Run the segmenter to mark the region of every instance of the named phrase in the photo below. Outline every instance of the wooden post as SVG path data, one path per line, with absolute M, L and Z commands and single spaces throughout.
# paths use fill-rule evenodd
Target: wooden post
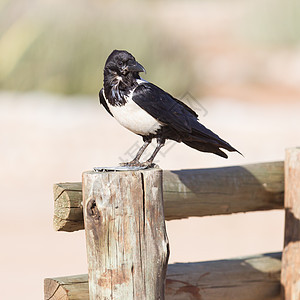
M 83 173 L 83 208 L 86 236 L 89 273 L 89 291 L 90 299 L 121 300 L 138 300 L 142 299 L 149 300 L 165 299 L 164 294 L 167 265 L 169 254 L 168 240 L 165 227 L 162 193 L 162 170 L 155 168 L 139 171 L 97 172 L 90 171 Z
M 284 248 L 282 258 L 282 272 L 281 276 L 282 290 L 282 299 L 291 300 L 296 300 L 300 299 L 300 148 L 292 148 L 286 150 L 285 171 L 285 197 L 284 201 L 285 209 L 285 235 Z

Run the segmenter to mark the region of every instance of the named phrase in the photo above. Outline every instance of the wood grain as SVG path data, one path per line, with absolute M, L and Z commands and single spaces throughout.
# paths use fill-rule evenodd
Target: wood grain
M 56 231 L 66 231 L 71 232 L 85 228 L 83 224 L 82 199 L 82 182 L 78 183 L 70 183 L 54 184 L 53 188 L 54 196 L 54 211 L 53 226 Z
M 166 285 L 166 300 L 261 300 L 280 300 L 280 283 L 281 253 L 272 253 L 249 257 L 227 260 L 192 263 L 188 263 L 172 264 L 168 266 Z M 88 274 L 84 275 L 45 279 L 44 290 L 45 288 L 45 300 L 85 300 L 89 299 L 88 284 Z M 77 285 L 81 285 L 82 289 L 76 295 Z
M 68 276 L 64 277 L 54 278 L 46 278 L 44 281 L 44 300 L 76 300 L 89 299 L 89 295 L 88 290 L 89 286 L 88 281 L 88 277 L 87 273 L 82 275 Z
M 288 300 L 293 300 L 300 299 L 300 148 L 292 148 L 286 150 L 285 171 L 285 198 L 284 202 L 285 208 L 285 234 L 284 247 L 282 261 L 282 275 L 281 279 L 282 285 L 282 298 Z
M 169 250 L 164 218 L 162 192 L 162 173 L 160 169 L 153 168 L 141 171 L 99 172 L 90 171 L 83 174 L 83 205 L 89 273 L 89 294 L 91 300 L 121 300 L 138 300 L 142 299 L 155 300 L 164 300 L 165 281 Z
M 165 217 L 168 220 L 186 218 L 194 216 L 202 216 L 228 214 L 242 212 L 277 209 L 283 208 L 284 196 L 284 162 L 271 162 L 265 163 L 219 168 L 182 170 L 174 171 L 163 171 L 163 190 Z M 55 201 L 54 218 L 54 226 L 55 230 L 68 231 L 80 230 L 84 228 L 82 213 L 81 199 L 82 199 L 81 183 L 62 183 L 54 185 L 54 197 Z

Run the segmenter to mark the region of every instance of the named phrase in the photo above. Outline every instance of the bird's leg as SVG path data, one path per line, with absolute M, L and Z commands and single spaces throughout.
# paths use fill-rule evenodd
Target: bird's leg
M 165 143 L 165 139 L 157 138 L 157 146 L 154 151 L 150 157 L 146 162 L 142 163 L 143 166 L 151 166 L 153 161 L 155 157 L 159 151 L 164 145 Z
M 151 142 L 152 139 L 144 139 L 144 143 L 140 149 L 138 151 L 135 157 L 132 161 L 126 163 L 122 163 L 119 165 L 124 166 L 139 166 L 140 164 L 139 160 L 145 150 Z
M 132 160 L 138 162 L 139 162 L 139 160 L 141 156 L 144 152 L 145 150 L 151 142 L 152 141 L 148 139 L 144 141 L 144 143 L 137 153 L 136 157 Z

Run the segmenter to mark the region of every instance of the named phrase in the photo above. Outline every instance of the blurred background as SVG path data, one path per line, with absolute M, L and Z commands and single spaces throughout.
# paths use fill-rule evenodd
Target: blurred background
M 84 232 L 68 233 L 54 232 L 52 228 L 53 206 L 52 185 L 57 182 L 80 181 L 82 172 L 97 166 L 117 165 L 121 160 L 129 160 L 128 153 L 132 146 L 141 142 L 139 138 L 120 126 L 99 106 L 98 92 L 102 85 L 104 61 L 113 49 L 127 49 L 148 70 L 144 77 L 186 102 L 198 112 L 201 122 L 213 130 L 243 153 L 244 157 L 232 152 L 227 160 L 208 154 L 200 153 L 181 144 L 169 144 L 169 150 L 158 155 L 156 162 L 164 169 L 200 168 L 283 160 L 285 148 L 299 146 L 300 128 L 300 2 L 296 0 L 251 0 L 152 1 L 38 0 L 0 0 L 0 171 L 1 191 L 0 230 L 1 299 L 43 299 L 43 278 L 87 273 Z M 200 218 L 167 222 L 171 251 L 170 263 L 219 259 L 281 250 L 283 245 L 283 211 L 273 211 Z

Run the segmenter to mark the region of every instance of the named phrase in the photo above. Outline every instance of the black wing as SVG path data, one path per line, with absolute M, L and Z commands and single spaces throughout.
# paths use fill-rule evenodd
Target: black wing
M 170 126 L 179 131 L 189 133 L 192 131 L 192 127 L 190 123 L 193 120 L 197 120 L 197 114 L 191 109 L 186 105 L 180 101 L 172 97 L 172 96 L 156 86 L 150 83 L 143 83 L 138 86 L 134 91 L 132 99 L 137 104 L 143 109 L 149 113 L 154 118 L 162 123 Z
M 198 121 L 198 115 L 190 108 L 186 105 L 180 101 L 156 86 L 150 83 L 143 83 L 136 88 L 133 94 L 133 101 L 146 111 L 153 117 L 164 124 L 168 125 L 178 131 L 184 133 L 188 133 L 192 134 L 194 131 L 198 131 L 204 136 L 215 139 L 220 139 L 219 137 L 200 123 Z
M 180 101 L 156 86 L 150 83 L 143 83 L 136 88 L 132 96 L 133 101 L 157 120 L 164 124 L 169 126 L 176 130 L 183 138 L 182 142 L 186 143 L 191 147 L 195 148 L 201 151 L 213 152 L 221 156 L 226 157 L 222 153 L 218 148 L 220 147 L 230 151 L 238 151 L 228 143 L 220 138 L 220 137 L 200 123 L 198 121 L 197 114 L 189 107 Z
M 99 96 L 100 104 L 102 104 L 108 113 L 109 113 L 112 117 L 113 115 L 109 109 L 109 108 L 105 99 L 104 92 L 103 88 L 102 88 L 99 93 Z

